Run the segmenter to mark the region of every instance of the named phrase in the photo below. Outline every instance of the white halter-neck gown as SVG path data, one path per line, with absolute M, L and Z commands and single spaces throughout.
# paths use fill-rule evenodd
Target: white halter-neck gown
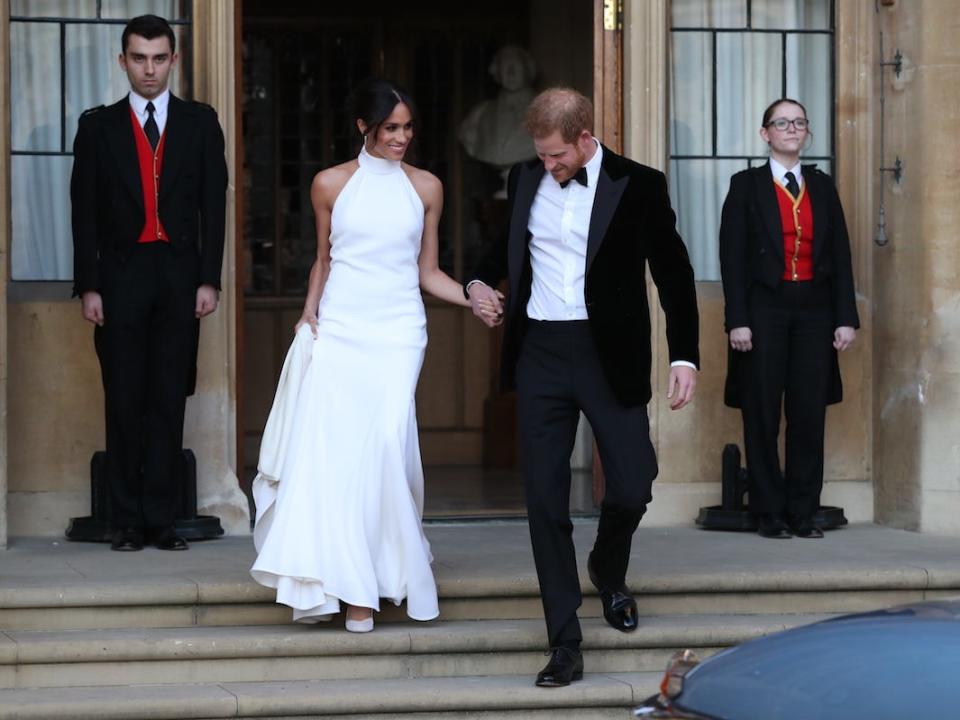
M 257 513 L 253 539 L 259 554 L 250 572 L 257 582 L 277 590 L 277 602 L 293 607 L 294 620 L 310 622 L 340 611 L 340 602 L 379 609 L 379 597 L 398 605 L 406 598 L 408 615 L 415 620 L 431 620 L 439 615 L 429 544 L 422 530 L 423 479 L 415 413 L 414 395 L 426 344 L 426 320 L 419 284 L 418 260 L 425 208 L 400 163 L 371 156 L 362 149 L 358 167 L 336 199 L 331 218 L 331 266 L 319 305 L 317 338 L 306 325 L 299 329 L 288 353 L 263 438 L 253 490 Z

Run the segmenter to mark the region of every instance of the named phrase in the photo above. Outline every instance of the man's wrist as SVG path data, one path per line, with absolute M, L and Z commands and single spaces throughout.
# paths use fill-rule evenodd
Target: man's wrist
M 671 362 L 671 368 L 676 367 L 688 367 L 695 370 L 698 370 L 697 366 L 693 363 L 689 361 L 681 360 L 676 360 Z
M 464 285 L 464 296 L 469 300 L 471 299 L 469 292 L 471 287 L 476 284 L 487 285 L 481 280 L 477 279 L 473 279 Z

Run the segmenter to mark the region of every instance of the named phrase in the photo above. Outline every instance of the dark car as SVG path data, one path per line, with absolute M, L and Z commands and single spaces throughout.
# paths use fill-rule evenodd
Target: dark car
M 640 718 L 680 718 L 692 720 L 942 720 L 960 718 L 960 599 L 944 601 L 931 601 L 860 614 L 846 615 L 750 641 L 700 662 L 688 651 L 676 655 L 665 675 L 660 694 L 650 698 L 633 712 Z

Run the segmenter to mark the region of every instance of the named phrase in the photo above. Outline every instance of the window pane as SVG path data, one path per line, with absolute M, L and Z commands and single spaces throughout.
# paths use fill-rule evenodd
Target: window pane
M 189 3 L 176 0 L 102 0 L 102 18 L 112 18 L 128 19 L 145 14 L 154 14 L 169 20 L 184 19 L 189 9 Z
M 779 35 L 757 33 L 724 33 L 717 36 L 717 67 L 724 71 L 717 79 L 717 153 L 721 155 L 753 155 L 764 154 L 766 150 L 758 134 L 763 112 L 767 105 L 782 94 L 781 64 L 782 60 L 781 40 Z
M 14 17 L 19 16 L 42 17 L 91 18 L 96 17 L 96 8 L 97 0 L 12 0 L 10 6 L 10 15 Z
M 672 12 L 672 27 L 742 28 L 746 26 L 746 0 L 674 0 L 671 4 Z
M 671 193 L 678 219 L 678 228 L 688 249 L 697 281 L 720 281 L 718 237 L 721 209 L 729 184 L 729 177 L 748 166 L 746 160 L 672 160 L 670 168 Z
M 710 33 L 674 32 L 671 62 L 671 154 L 699 155 L 712 153 L 712 52 L 711 37 Z
M 11 276 L 12 280 L 70 280 L 73 275 L 73 257 L 70 218 L 69 181 L 72 164 L 72 156 L 11 156 L 12 239 Z
M 129 82 L 126 75 L 117 62 L 120 48 L 120 37 L 123 27 L 112 25 L 89 25 L 67 25 L 65 59 L 66 81 L 65 86 L 67 139 L 68 147 L 72 147 L 72 142 L 76 133 L 78 116 L 88 108 L 114 103 L 129 91 Z
M 10 24 L 11 94 L 17 101 L 11 103 L 11 141 L 13 151 L 61 151 L 60 60 L 59 37 L 60 30 L 57 24 L 16 22 Z
M 66 107 L 67 147 L 71 147 L 76 132 L 79 115 L 86 109 L 100 105 L 109 105 L 124 97 L 130 90 L 129 80 L 117 61 L 121 45 L 122 25 L 67 25 L 66 34 Z M 180 94 L 182 58 L 170 73 L 170 89 L 175 94 Z M 179 43 L 188 31 L 183 28 L 175 28 Z
M 831 29 L 830 0 L 752 0 L 752 27 L 766 29 L 784 29 L 788 30 L 799 29 L 811 30 L 818 29 Z
M 831 79 L 831 53 L 832 37 L 828 35 L 804 35 L 787 35 L 786 57 L 787 77 L 787 96 L 795 98 L 804 104 L 811 124 L 812 140 L 804 154 L 810 156 L 828 156 L 831 151 L 832 126 Z

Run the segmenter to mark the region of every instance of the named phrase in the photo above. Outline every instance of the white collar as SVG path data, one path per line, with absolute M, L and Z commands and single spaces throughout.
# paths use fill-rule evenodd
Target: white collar
M 595 137 L 591 137 L 596 146 L 596 151 L 591 159 L 585 165 L 589 187 L 596 188 L 596 184 L 598 180 L 600 170 L 602 163 L 603 149 L 599 141 Z
M 769 159 L 770 167 L 775 181 L 782 185 L 786 185 L 784 177 L 787 172 L 792 172 L 797 180 L 798 185 L 802 187 L 803 183 L 803 179 L 801 169 L 801 163 L 798 161 L 792 168 L 787 168 L 780 163 L 771 156 Z
M 170 92 L 168 88 L 155 98 L 151 100 L 146 99 L 131 89 L 128 96 L 130 105 L 138 116 L 145 117 L 147 113 L 146 107 L 148 102 L 152 102 L 155 110 L 155 115 L 165 115 L 169 104 Z

